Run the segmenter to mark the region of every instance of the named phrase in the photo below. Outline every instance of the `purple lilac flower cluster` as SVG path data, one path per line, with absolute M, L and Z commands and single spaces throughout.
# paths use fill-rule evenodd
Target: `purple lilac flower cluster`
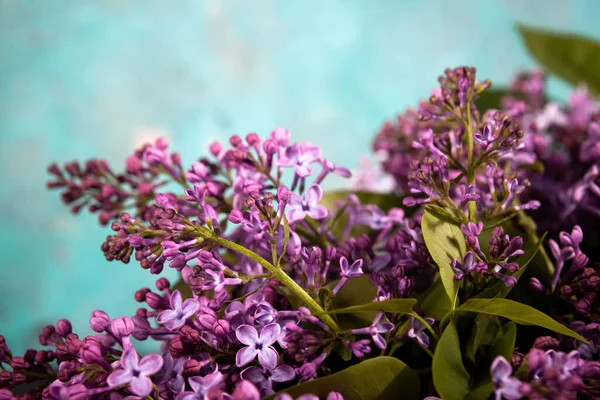
M 375 140 L 375 149 L 385 155 L 382 168 L 396 180 L 395 208 L 361 201 L 361 192 L 330 198 L 321 186 L 330 173 L 349 179 L 350 171 L 324 158 L 321 149 L 312 143 L 293 143 L 288 130 L 279 127 L 264 139 L 253 133 L 231 137 L 227 146 L 215 141 L 210 147 L 210 155 L 186 166 L 162 138 L 137 150 L 125 163 L 124 172 L 117 172 L 101 160 L 50 166 L 50 188 L 62 190 L 62 199 L 76 214 L 84 208 L 99 213 L 100 223 L 113 229 L 100 248 L 108 261 L 132 262 L 157 275 L 155 288 L 141 288 L 133 294 L 140 307 L 132 316 L 111 317 L 101 310 L 93 311 L 89 324 L 95 335 L 80 337 L 65 318 L 44 328 L 38 340 L 45 350 L 29 350 L 22 356 L 14 355 L 0 335 L 0 399 L 122 399 L 213 399 L 254 400 L 273 395 L 278 400 L 317 399 L 317 394 L 293 391 L 309 381 L 334 375 L 377 359 L 399 358 L 432 384 L 416 385 L 423 396 L 445 395 L 436 371 L 441 341 L 454 320 L 469 325 L 468 317 L 451 315 L 453 309 L 475 298 L 504 296 L 516 285 L 530 260 L 522 262 L 542 234 L 549 229 L 548 258 L 543 247 L 538 251 L 553 268 L 553 277 L 533 276 L 523 280 L 534 298 L 550 304 L 551 314 L 571 336 L 554 334 L 521 340 L 514 347 L 512 360 L 496 357 L 486 377 L 497 398 L 595 398 L 600 384 L 599 263 L 591 244 L 597 238 L 598 214 L 599 107 L 579 88 L 566 109 L 545 101 L 543 76 L 537 73 L 519 75 L 500 110 L 480 110 L 476 103 L 491 83 L 477 81 L 475 68 L 461 67 L 446 71 L 429 100 L 385 126 Z M 318 395 L 329 400 L 355 398 L 356 387 L 348 389 L 339 384 Z M 431 220 L 453 234 L 436 236 L 433 244 L 427 241 Z M 140 355 L 138 341 L 157 341 L 155 353 Z M 168 267 L 178 272 L 181 280 L 174 284 L 159 275 Z M 438 288 L 451 302 L 443 307 Z M 457 364 L 465 369 L 459 347 Z M 425 362 L 414 353 L 432 357 Z M 346 320 L 338 312 L 352 314 Z
M 368 274 L 375 288 L 372 301 L 410 296 L 426 289 L 435 272 L 424 245 L 417 218 L 408 218 L 399 207 L 386 212 L 374 205 L 363 205 L 354 194 L 329 209 L 321 204 L 323 194 L 320 185 L 329 173 L 349 177 L 351 172 L 323 158 L 319 147 L 309 143 L 291 143 L 289 131 L 278 127 L 265 141 L 253 134 L 231 137 L 229 148 L 215 142 L 210 148 L 213 159 L 203 158 L 184 170 L 179 155 L 170 154 L 163 138 L 144 146 L 127 159 L 125 173 L 116 173 L 103 161 L 89 161 L 83 169 L 75 161 L 61 169 L 55 164 L 48 169 L 55 178 L 48 186 L 63 190 L 62 198 L 76 214 L 86 205 L 91 212 L 100 212 L 100 223 L 110 223 L 115 235 L 108 236 L 102 246 L 106 259 L 128 263 L 133 258 L 153 274 L 160 274 L 166 266 L 180 271 L 182 280 L 175 289 L 164 277 L 156 280 L 156 290 L 142 288 L 135 293 L 135 299 L 144 305 L 131 317 L 112 318 L 100 310 L 93 312 L 89 326 L 98 334 L 80 338 L 65 319 L 45 328 L 39 342 L 54 349 L 46 351 L 29 350 L 24 357 L 13 356 L 3 341 L 2 359 L 12 370 L 3 370 L 0 386 L 11 388 L 42 380 L 46 385 L 20 397 L 75 398 L 103 397 L 202 399 L 250 399 L 267 396 L 291 384 L 315 379 L 329 369 L 324 365 L 336 346 L 346 348 L 360 360 L 376 347 L 384 350 L 395 325 L 379 312 L 370 326 L 342 331 L 331 317 L 312 315 L 326 308 L 349 280 Z M 162 352 L 140 357 L 131 339 L 159 341 Z M 182 186 L 183 195 L 158 191 L 165 183 L 174 181 Z M 304 306 L 291 308 L 289 293 L 301 296 Z M 361 227 L 370 227 L 371 234 L 352 234 Z M 284 183 L 285 169 L 294 174 L 289 184 Z M 332 392 L 327 399 L 342 399 L 341 395 Z M 317 293 L 326 293 L 322 301 L 315 301 Z M 277 398 L 289 399 L 284 393 Z

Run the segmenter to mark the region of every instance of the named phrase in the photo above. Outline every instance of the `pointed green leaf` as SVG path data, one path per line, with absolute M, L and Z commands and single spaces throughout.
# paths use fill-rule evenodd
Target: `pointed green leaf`
M 417 300 L 412 298 L 407 298 L 405 299 L 396 299 L 386 300 L 379 302 L 373 302 L 365 304 L 348 307 L 347 308 L 337 309 L 327 311 L 327 314 L 349 314 L 381 311 L 402 314 L 406 314 L 410 313 L 417 302 Z
M 489 357 L 491 362 L 498 356 L 503 356 L 506 360 L 511 360 L 514 350 L 517 332 L 517 325 L 513 322 L 509 322 L 502 326 L 498 333 L 494 342 L 491 347 Z
M 518 30 L 528 50 L 547 70 L 570 83 L 576 85 L 584 82 L 592 93 L 600 94 L 600 76 L 598 72 L 600 68 L 600 43 L 589 38 L 574 34 L 558 32 L 519 25 Z
M 471 299 L 452 311 L 455 313 L 470 312 L 500 316 L 522 325 L 533 325 L 542 327 L 563 335 L 572 337 L 576 339 L 588 343 L 585 339 L 578 334 L 541 312 L 527 305 L 511 300 L 499 298 L 492 299 Z
M 437 279 L 431 286 L 429 290 L 424 294 L 421 306 L 426 316 L 432 317 L 439 321 L 443 319 L 452 309 L 452 305 L 449 298 L 446 293 L 441 279 Z
M 452 260 L 457 259 L 462 261 L 466 250 L 466 246 L 464 236 L 459 227 L 448 222 L 443 221 L 429 213 L 425 212 L 422 218 L 422 230 L 425 243 L 434 261 L 438 265 L 442 282 L 446 292 L 450 300 L 451 308 L 455 308 L 458 291 L 458 282 L 455 278 L 455 274 L 451 267 Z
M 488 400 L 493 392 L 493 383 L 489 382 L 476 387 L 469 392 L 465 398 L 465 400 Z
M 284 211 L 282 221 L 283 219 L 284 235 L 283 249 L 282 252 L 278 258 L 278 267 L 281 263 L 281 261 L 283 257 L 287 252 L 287 247 L 289 242 L 290 234 L 290 228 L 289 223 L 286 216 L 286 214 Z
M 349 280 L 333 298 L 331 304 L 331 309 L 340 309 L 358 305 L 371 303 L 377 294 L 377 288 L 372 284 L 368 275 L 363 275 L 361 277 Z M 344 329 L 348 329 L 362 327 L 373 321 L 376 311 L 369 313 L 365 312 L 353 314 L 344 314 L 334 317 L 337 323 Z M 330 289 L 334 288 L 338 281 L 335 281 L 325 286 Z
M 436 347 L 432 364 L 432 370 L 434 385 L 441 398 L 445 400 L 462 400 L 469 393 L 469 387 L 470 377 L 463 364 L 459 339 L 456 327 L 453 321 L 451 321 L 444 330 Z
M 401 361 L 391 357 L 377 357 L 365 361 L 334 374 L 293 386 L 268 398 L 271 399 L 282 393 L 287 393 L 295 398 L 308 393 L 316 395 L 319 399 L 325 399 L 331 390 L 341 393 L 345 400 L 396 400 L 401 392 L 401 398 L 407 400 L 419 399 L 420 392 L 420 381 L 418 375 Z

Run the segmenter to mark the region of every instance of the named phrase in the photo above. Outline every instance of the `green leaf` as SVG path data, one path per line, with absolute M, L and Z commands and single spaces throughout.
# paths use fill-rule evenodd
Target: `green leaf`
M 340 309 L 363 304 L 371 303 L 376 296 L 377 292 L 377 288 L 372 284 L 368 275 L 363 275 L 361 277 L 349 280 L 332 299 L 331 309 Z M 339 315 L 334 318 L 343 329 L 348 329 L 362 327 L 371 323 L 377 311 L 369 313 L 366 312 L 348 315 Z M 327 288 L 333 289 L 338 281 L 335 281 L 327 285 Z
M 471 312 L 498 316 L 509 319 L 516 323 L 523 325 L 533 325 L 542 327 L 563 335 L 572 337 L 583 342 L 588 343 L 585 339 L 578 334 L 541 312 L 527 305 L 511 300 L 499 298 L 493 299 L 470 299 L 459 307 L 453 310 L 454 313 Z
M 437 279 L 424 295 L 421 305 L 425 315 L 432 317 L 439 321 L 443 319 L 452 309 L 452 305 L 448 296 L 447 295 L 441 279 Z
M 268 398 L 272 399 L 281 393 L 289 393 L 294 399 L 309 392 L 324 400 L 331 391 L 335 391 L 341 393 L 345 400 L 394 400 L 399 398 L 397 394 L 402 393 L 401 398 L 407 400 L 419 399 L 420 392 L 420 381 L 418 375 L 401 361 L 395 358 L 382 356 L 367 360 L 334 374 L 293 386 Z
M 350 194 L 354 194 L 358 197 L 362 204 L 372 204 L 376 205 L 386 212 L 395 207 L 400 208 L 405 208 L 402 203 L 402 197 L 392 193 L 380 193 L 360 191 L 357 192 L 341 190 L 339 191 L 325 192 L 320 202 L 323 205 L 328 208 L 332 208 L 337 201 L 345 201 Z
M 522 25 L 518 25 L 518 30 L 528 50 L 547 70 L 568 82 L 574 85 L 584 82 L 592 93 L 600 94 L 600 48 L 600 43 L 589 38 L 574 34 L 557 32 L 549 30 L 529 27 Z
M 193 293 L 189 284 L 186 283 L 183 279 L 179 279 L 171 288 L 171 291 L 179 290 L 181 294 L 183 299 L 191 298 L 193 297 Z
M 329 314 L 349 314 L 381 311 L 402 314 L 406 314 L 411 313 L 414 306 L 417 302 L 417 300 L 412 298 L 406 298 L 404 299 L 392 299 L 379 302 L 373 302 L 365 304 L 348 307 L 346 308 L 329 310 L 325 313 Z
M 482 113 L 490 109 L 501 109 L 501 101 L 504 96 L 510 95 L 509 91 L 505 89 L 487 89 L 480 94 L 478 98 L 475 102 L 478 110 Z
M 424 206 L 425 211 L 443 221 L 459 226 L 463 223 L 465 223 L 468 221 L 463 221 L 459 218 L 453 215 L 442 207 L 435 205 L 429 204 Z
M 466 396 L 469 391 L 469 385 L 470 377 L 463 364 L 462 359 L 459 338 L 454 321 L 450 321 L 448 325 L 444 330 L 436 347 L 432 364 L 432 370 L 434 385 L 441 398 L 445 400 L 461 400 Z
M 501 324 L 500 323 L 499 318 L 492 315 L 482 314 L 478 314 L 476 315 L 473 327 L 473 333 L 471 334 L 471 338 L 467 343 L 465 347 L 465 354 L 470 360 L 475 361 L 477 351 L 481 345 L 491 344 L 495 337 Z
M 428 212 L 425 212 L 422 218 L 422 230 L 425 243 L 434 261 L 438 265 L 442 282 L 451 304 L 451 308 L 455 308 L 458 291 L 458 286 L 459 282 L 455 279 L 455 274 L 451 267 L 451 263 L 453 259 L 463 260 L 464 255 L 466 252 L 466 246 L 463 234 L 458 226 L 441 220 Z
M 286 214 L 284 211 L 282 221 L 283 219 L 284 235 L 283 249 L 278 259 L 278 267 L 281 263 L 281 261 L 284 255 L 286 254 L 289 241 L 290 233 L 290 228 L 289 223 L 286 216 Z
M 491 347 L 489 357 L 491 362 L 498 356 L 503 356 L 506 360 L 511 360 L 514 350 L 517 332 L 517 328 L 515 322 L 509 322 L 502 326 L 498 333 L 494 342 Z
M 493 392 L 493 385 L 490 381 L 486 383 L 476 387 L 467 394 L 464 400 L 488 400 Z

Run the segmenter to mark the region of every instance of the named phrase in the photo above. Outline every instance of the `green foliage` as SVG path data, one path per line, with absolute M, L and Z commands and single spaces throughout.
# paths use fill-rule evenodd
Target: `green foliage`
M 336 391 L 341 393 L 345 400 L 394 400 L 399 398 L 400 392 L 402 399 L 410 400 L 419 398 L 420 392 L 420 381 L 418 375 L 401 361 L 395 358 L 382 356 L 367 360 L 334 374 L 297 385 L 283 391 L 296 398 L 303 394 L 311 393 L 324 400 L 330 391 Z M 275 394 L 268 399 L 275 398 Z
M 572 84 L 585 83 L 591 92 L 597 95 L 600 94 L 600 58 L 600 43 L 589 38 L 573 34 L 556 32 L 549 30 L 529 27 L 522 25 L 518 25 L 518 30 L 528 50 L 542 66 L 552 73 Z
M 392 313 L 403 314 L 411 313 L 414 306 L 417 302 L 417 300 L 412 298 L 408 298 L 404 299 L 392 299 L 379 302 L 372 302 L 340 309 L 335 309 L 327 311 L 328 314 L 353 314 L 377 311 L 383 311 Z
M 511 300 L 498 298 L 492 299 L 470 299 L 459 307 L 453 310 L 453 313 L 462 313 L 469 312 L 493 315 L 506 318 L 518 324 L 539 326 L 566 336 L 572 337 L 583 342 L 588 343 L 585 339 L 578 334 L 541 312 L 527 305 Z
M 454 321 L 450 321 L 446 328 L 443 332 L 437 345 L 435 351 L 432 364 L 432 371 L 434 384 L 437 391 L 441 398 L 445 400 L 461 400 L 468 394 L 470 378 L 469 374 L 465 368 L 462 359 L 459 338 Z
M 450 300 L 451 309 L 455 307 L 458 293 L 458 287 L 459 283 L 455 278 L 455 274 L 451 267 L 452 260 L 457 259 L 462 261 L 466 250 L 466 246 L 463 234 L 458 226 L 443 220 L 426 211 L 423 216 L 422 221 L 422 230 L 425 243 L 433 259 L 438 266 L 441 280 L 447 295 Z

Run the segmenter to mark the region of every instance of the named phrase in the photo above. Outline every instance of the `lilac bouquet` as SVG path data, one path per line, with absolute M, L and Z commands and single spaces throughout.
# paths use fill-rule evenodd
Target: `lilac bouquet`
M 126 316 L 110 316 L 101 310 L 93 311 L 89 323 L 96 335 L 78 336 L 66 318 L 45 327 L 38 338 L 45 350 L 30 350 L 15 356 L 0 335 L 0 399 L 281 399 L 490 399 L 592 399 L 600 396 L 600 256 L 597 244 L 600 230 L 600 107 L 584 86 L 576 89 L 565 106 L 547 100 L 542 72 L 521 73 L 493 106 L 489 80 L 477 80 L 475 68 L 461 67 L 445 71 L 429 100 L 384 125 L 373 145 L 383 161 L 380 168 L 396 182 L 388 194 L 355 191 L 323 193 L 321 185 L 331 174 L 349 178 L 351 171 L 326 159 L 318 145 L 293 141 L 288 130 L 279 127 L 263 138 L 253 133 L 210 145 L 210 156 L 186 166 L 163 138 L 142 147 L 127 159 L 123 170 L 116 170 L 100 159 L 50 166 L 50 188 L 60 190 L 62 199 L 76 214 L 86 208 L 113 231 L 100 246 L 107 260 L 137 264 L 157 276 L 155 289 L 141 288 L 133 295 L 142 307 Z M 155 340 L 155 353 L 141 354 L 138 341 Z M 167 267 L 178 271 L 179 280 L 172 283 L 160 275 Z M 356 182 L 364 182 L 372 171 L 362 171 Z

